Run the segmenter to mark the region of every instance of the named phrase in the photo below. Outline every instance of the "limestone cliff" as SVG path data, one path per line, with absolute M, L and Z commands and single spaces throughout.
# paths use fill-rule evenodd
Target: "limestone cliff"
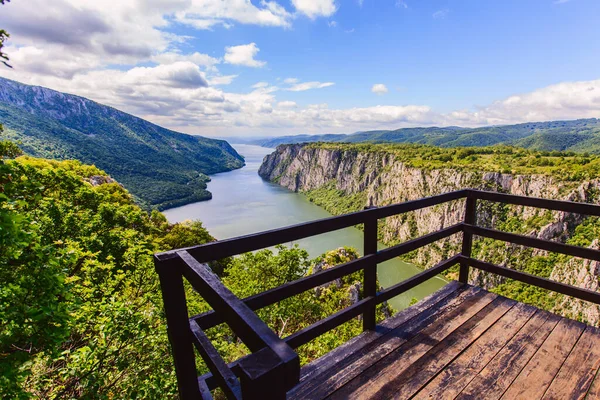
M 442 168 L 417 168 L 397 159 L 393 153 L 355 151 L 297 144 L 279 146 L 275 152 L 265 157 L 259 171 L 260 176 L 295 191 L 307 193 L 316 203 L 331 209 L 317 196 L 311 196 L 312 192 L 331 187 L 341 200 L 346 196 L 363 195 L 364 201 L 360 206 L 382 206 L 421 198 L 464 188 L 473 188 L 526 196 L 596 203 L 600 187 L 600 181 L 596 179 L 577 182 L 562 180 L 557 177 L 541 175 L 517 175 L 494 171 Z M 585 217 L 561 212 L 553 212 L 526 207 L 509 206 L 480 202 L 477 212 L 479 225 L 506 230 L 508 226 L 513 232 L 564 242 L 571 237 L 576 227 Z M 380 240 L 390 246 L 459 222 L 464 216 L 464 201 L 456 201 L 385 219 L 380 224 Z M 532 257 L 546 256 L 545 252 L 522 248 L 518 246 L 486 240 L 477 241 L 474 252 L 478 258 L 519 269 Z M 597 289 L 599 268 L 595 263 L 582 264 L 580 260 L 570 260 L 555 267 L 551 274 L 551 278 L 586 288 Z M 429 246 L 410 255 L 409 260 L 426 268 L 457 252 L 461 237 L 457 236 Z M 578 309 L 578 314 L 589 323 L 598 324 L 600 320 L 600 308 L 588 305 L 583 306 L 561 297 L 556 308 L 566 309 L 571 304 Z M 504 282 L 503 278 L 475 271 L 471 276 L 472 282 L 491 289 Z

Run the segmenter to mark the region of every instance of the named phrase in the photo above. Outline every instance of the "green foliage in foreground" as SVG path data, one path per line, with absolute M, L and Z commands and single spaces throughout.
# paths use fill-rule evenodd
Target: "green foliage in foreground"
M 162 301 L 152 259 L 152 253 L 177 247 L 183 247 L 214 240 L 198 221 L 171 225 L 160 212 L 147 213 L 134 203 L 131 196 L 117 182 L 92 186 L 88 181 L 91 176 L 105 175 L 101 170 L 75 161 L 53 161 L 22 157 L 15 160 L 0 160 L 0 398 L 175 398 L 176 383 L 162 308 Z M 225 283 L 239 296 L 245 297 L 304 276 L 308 270 L 327 268 L 358 256 L 352 249 L 340 249 L 313 261 L 300 249 L 279 247 L 274 251 L 266 250 L 213 264 L 213 270 L 221 274 Z M 260 311 L 261 317 L 280 334 L 285 336 L 350 304 L 351 293 L 359 293 L 360 274 L 354 274 L 329 286 L 310 291 Z M 304 363 L 328 351 L 361 331 L 360 321 L 354 320 L 299 349 Z M 221 325 L 208 332 L 225 359 L 234 360 L 248 351 L 229 330 Z M 188 286 L 191 313 L 205 311 L 210 307 Z M 199 361 L 199 372 L 206 372 L 206 367 Z
M 382 155 L 393 154 L 397 160 L 413 167 L 427 170 L 444 168 L 448 169 L 467 170 L 482 172 L 496 172 L 516 174 L 542 174 L 560 177 L 561 180 L 576 181 L 595 178 L 600 176 L 600 156 L 570 152 L 546 151 L 534 151 L 508 146 L 442 148 L 426 145 L 404 144 L 352 144 L 330 143 L 313 143 L 305 145 L 310 148 L 314 147 L 360 153 L 364 152 L 375 153 Z

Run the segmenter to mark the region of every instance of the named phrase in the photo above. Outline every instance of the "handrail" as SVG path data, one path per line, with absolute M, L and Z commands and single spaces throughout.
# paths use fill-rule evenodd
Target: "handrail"
M 460 223 L 427 235 L 379 251 L 374 255 L 365 256 L 360 258 L 285 284 L 273 289 L 243 299 L 250 309 L 254 311 L 273 304 L 339 278 L 361 270 L 373 259 L 378 263 L 381 263 L 432 243 L 462 231 L 462 224 Z M 192 317 L 205 330 L 224 322 L 216 311 L 209 311 Z
M 218 241 L 190 247 L 159 253 L 154 256 L 160 261 L 175 257 L 177 252 L 186 251 L 194 257 L 198 262 L 208 262 L 272 246 L 342 229 L 361 224 L 371 218 L 379 219 L 428 207 L 454 200 L 458 200 L 466 197 L 469 190 L 465 189 L 420 199 L 377 208 L 372 208 L 352 213 L 298 224 L 290 226 Z
M 280 369 L 280 379 L 289 381 L 291 386 L 285 388 L 286 392 L 299 381 L 299 358 L 292 348 L 288 345 L 278 336 L 242 301 L 226 288 L 220 280 L 210 269 L 206 264 L 201 264 L 185 250 L 177 253 L 184 262 L 183 275 L 196 290 L 200 292 L 209 305 L 224 315 L 227 323 L 234 332 L 253 353 L 268 354 L 269 360 L 268 370 L 254 367 L 245 371 L 242 365 L 242 385 L 249 387 L 248 391 L 254 391 L 256 386 L 260 386 L 264 383 L 256 383 L 269 372 L 273 378 L 273 367 Z M 196 322 L 192 320 L 192 331 L 196 340 L 204 351 L 208 351 L 200 327 L 193 329 Z M 232 398 L 235 398 L 235 391 L 231 390 Z M 215 366 L 222 364 L 219 360 Z M 226 388 L 230 388 L 227 383 Z M 265 353 L 266 348 L 269 352 Z M 215 363 L 214 359 L 209 357 Z
M 460 264 L 459 281 L 467 282 L 470 267 L 489 272 L 588 301 L 600 304 L 600 293 L 572 286 L 472 258 L 471 251 L 473 235 L 553 252 L 600 261 L 600 251 L 477 226 L 476 221 L 477 201 L 486 201 L 596 216 L 600 216 L 600 205 L 543 199 L 470 189 L 465 189 L 426 198 L 319 220 L 173 251 L 155 254 L 155 264 L 160 277 L 168 326 L 169 337 L 173 351 L 181 399 L 196 398 L 219 385 L 230 398 L 249 397 L 265 397 L 264 386 L 267 381 L 271 398 L 284 398 L 286 391 L 297 383 L 299 378 L 299 356 L 292 350 L 359 315 L 363 315 L 363 330 L 375 329 L 374 311 L 377 305 L 409 290 L 455 265 Z M 205 263 L 211 261 L 352 226 L 365 224 L 365 256 L 241 300 L 227 289 Z M 363 300 L 282 339 L 253 312 L 339 278 L 363 270 Z M 466 198 L 464 221 L 383 250 L 376 251 L 377 220 L 383 218 Z M 459 233 L 463 233 L 461 253 L 377 293 L 375 267 L 380 263 Z M 203 331 L 226 322 L 253 353 L 229 365 L 220 358 Z M 188 318 L 182 280 L 184 276 L 203 297 L 214 310 Z M 192 345 L 196 346 L 212 372 L 199 378 L 195 374 L 195 364 Z

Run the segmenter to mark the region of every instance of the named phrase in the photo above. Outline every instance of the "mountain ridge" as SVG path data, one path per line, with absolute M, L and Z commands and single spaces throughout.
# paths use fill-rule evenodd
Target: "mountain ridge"
M 164 128 L 143 119 L 83 97 L 57 91 L 44 87 L 27 85 L 0 77 L 0 120 L 5 128 L 5 136 L 20 143 L 25 153 L 33 156 L 55 159 L 78 159 L 85 163 L 91 163 L 106 171 L 120 182 L 145 206 L 163 209 L 211 198 L 211 194 L 206 188 L 206 184 L 210 179 L 207 175 L 243 167 L 243 158 L 225 141 L 184 134 Z
M 265 147 L 274 148 L 281 144 L 289 144 L 319 142 L 362 143 L 411 143 L 432 145 L 442 147 L 481 147 L 500 144 L 527 148 L 533 150 L 591 152 L 600 154 L 600 118 L 525 123 L 512 125 L 500 125 L 477 128 L 468 128 L 452 126 L 446 127 L 428 127 L 402 128 L 394 130 L 379 130 L 363 131 L 347 134 L 290 135 L 278 137 L 255 139 L 248 143 Z

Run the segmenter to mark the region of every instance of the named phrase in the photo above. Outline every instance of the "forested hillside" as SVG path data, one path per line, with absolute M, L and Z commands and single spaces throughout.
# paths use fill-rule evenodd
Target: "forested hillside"
M 25 153 L 33 156 L 56 159 L 76 159 L 89 164 L 93 164 L 106 171 L 120 182 L 143 204 L 161 209 L 211 198 L 211 193 L 206 189 L 207 175 L 237 168 L 243 166 L 243 158 L 225 141 L 183 134 L 166 129 L 139 118 L 81 97 L 59 92 L 45 88 L 27 85 L 0 78 L 0 120 L 4 125 L 6 138 L 19 142 Z
M 265 159 L 259 171 L 264 178 L 304 194 L 312 201 L 334 214 L 341 214 L 362 209 L 366 206 L 384 206 L 466 188 L 497 191 L 516 195 L 584 202 L 598 204 L 600 200 L 600 156 L 560 152 L 540 152 L 505 146 L 474 148 L 443 148 L 421 145 L 397 144 L 368 144 L 314 143 L 302 145 L 283 145 Z M 600 219 L 581 215 L 479 201 L 477 210 L 478 224 L 482 226 L 558 242 L 599 249 Z M 600 290 L 600 270 L 597 263 L 518 246 L 495 240 L 475 238 L 473 254 L 479 259 L 595 291 Z M 474 284 L 510 297 L 592 325 L 600 326 L 600 306 L 476 270 L 470 274 L 470 281 Z M 380 240 L 387 245 L 394 245 L 432 232 L 459 222 L 464 218 L 464 202 L 456 201 L 384 219 L 379 221 Z M 405 260 L 427 268 L 460 251 L 460 236 L 442 240 L 408 254 Z M 447 275 L 454 280 L 457 276 L 456 270 Z
M 255 140 L 253 144 L 274 148 L 281 144 L 292 144 L 308 142 L 387 143 L 405 143 L 424 144 L 445 147 L 478 147 L 495 145 L 499 144 L 512 145 L 534 150 L 587 152 L 600 154 L 600 119 L 582 119 L 571 121 L 556 121 L 476 128 L 445 127 L 405 128 L 394 130 L 383 130 L 360 132 L 349 135 L 306 135 L 286 136 Z
M 0 158 L 0 322 L 0 399 L 47 398 L 152 399 L 176 398 L 176 380 L 167 336 L 158 279 L 153 264 L 152 253 L 209 242 L 213 239 L 199 221 L 169 224 L 163 214 L 155 210 L 149 213 L 136 205 L 128 192 L 98 168 L 75 161 L 56 161 L 25 157 L 10 160 Z M 210 266 L 239 297 L 246 297 L 357 257 L 353 249 L 338 249 L 311 261 L 304 249 L 280 247 L 276 253 L 266 250 L 214 263 Z M 260 311 L 260 315 L 279 335 L 286 336 L 357 301 L 349 295 L 351 286 L 360 294 L 360 272 L 331 285 L 309 291 Z M 325 353 L 361 331 L 361 322 L 356 319 L 298 349 L 303 363 Z M 247 353 L 247 349 L 224 325 L 208 331 L 209 335 L 225 359 L 232 361 Z M 210 308 L 189 286 L 187 290 L 190 314 L 206 311 Z M 9 157 L 17 152 L 6 142 L 0 142 L 1 155 Z M 208 372 L 207 368 L 199 361 L 199 373 Z

